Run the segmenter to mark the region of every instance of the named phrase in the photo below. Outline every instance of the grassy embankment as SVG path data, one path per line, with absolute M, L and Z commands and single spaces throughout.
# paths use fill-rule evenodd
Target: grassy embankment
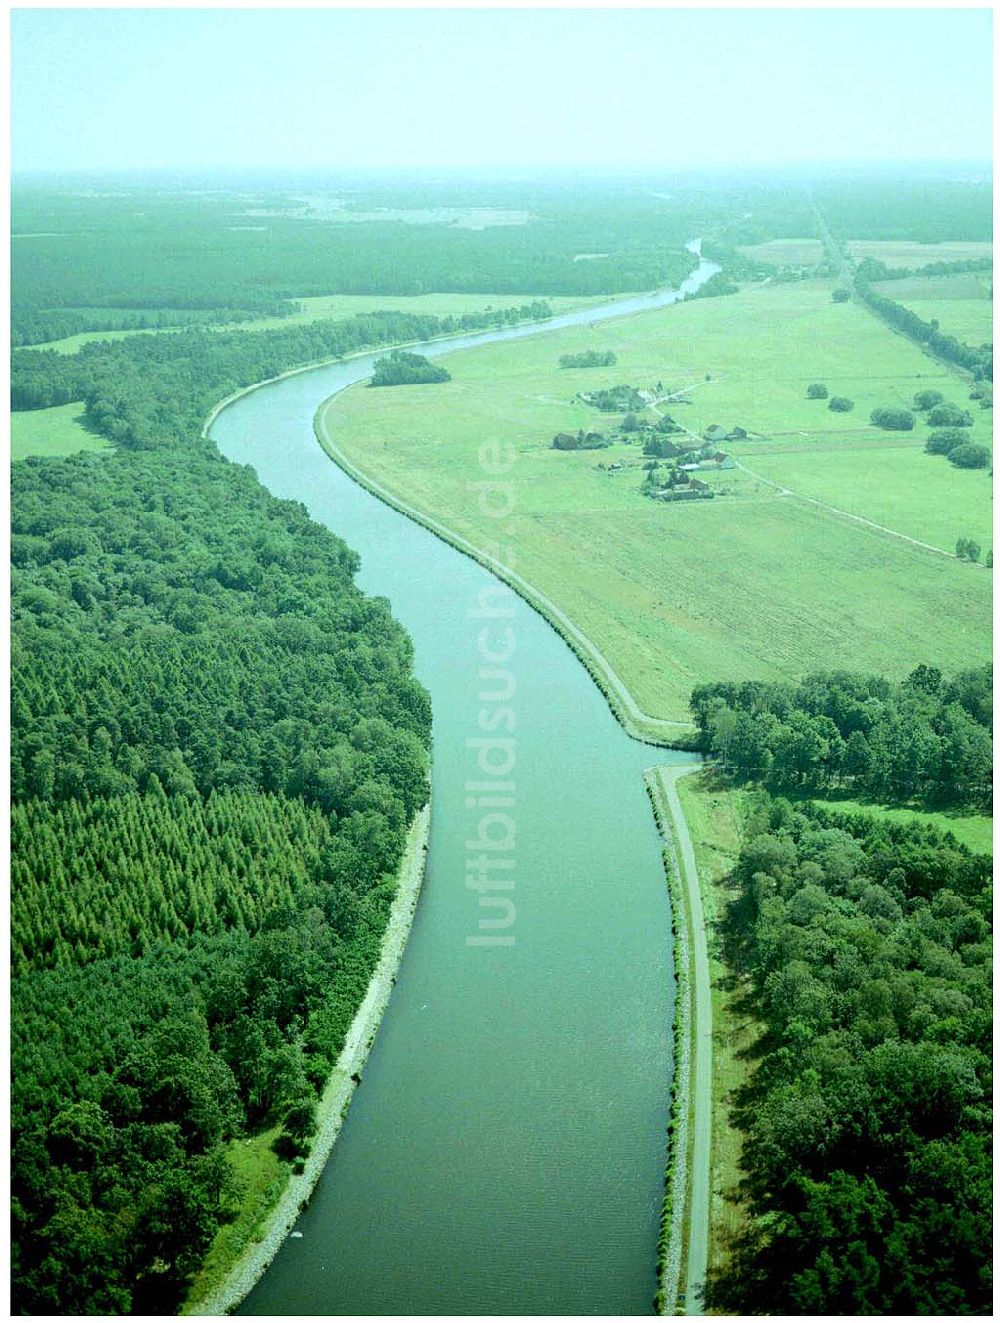
M 453 380 L 440 386 L 370 390 L 361 385 L 335 398 L 326 415 L 335 442 L 352 464 L 408 504 L 484 549 L 502 538 L 515 552 L 518 572 L 556 603 L 605 655 L 642 708 L 657 718 L 685 720 L 691 687 L 704 679 L 789 677 L 822 667 L 869 669 L 900 677 L 922 660 L 951 670 L 989 658 L 990 575 L 913 545 L 906 538 L 939 542 L 945 551 L 985 527 L 991 486 L 985 472 L 961 472 L 921 450 L 925 430 L 893 435 L 870 426 L 867 414 L 878 405 L 908 403 L 917 389 L 934 388 L 964 404 L 965 384 L 857 306 L 831 303 L 832 281 L 751 287 L 742 293 L 456 353 L 446 359 Z M 754 471 L 795 491 L 788 467 L 810 496 L 896 529 L 897 538 L 775 489 L 740 470 L 709 475 L 721 498 L 671 507 L 640 495 L 643 457 L 637 445 L 585 452 L 552 451 L 553 434 L 616 423 L 575 399 L 576 392 L 625 382 L 644 387 L 661 380 L 673 389 L 693 385 L 689 403 L 669 406 L 684 425 L 699 433 L 711 423 L 742 426 L 758 435 L 726 447 Z M 481 511 L 468 484 L 485 480 L 477 455 L 484 441 L 513 447 L 514 511 L 501 521 Z M 617 367 L 560 371 L 558 355 L 591 348 L 615 350 Z M 856 401 L 853 414 L 835 414 L 805 394 L 813 380 Z M 858 453 L 869 457 L 874 476 L 867 485 L 858 478 Z M 988 439 L 989 417 L 976 409 L 975 439 Z M 949 622 L 931 635 L 925 627 L 929 619 Z M 819 461 L 802 479 L 807 457 Z
M 678 779 L 678 793 L 693 844 L 706 917 L 712 991 L 712 1093 L 711 1188 L 709 1210 L 709 1273 L 716 1271 L 726 1262 L 729 1244 L 744 1222 L 744 1212 L 738 1196 L 742 1139 L 731 1116 L 736 1092 L 748 1082 L 752 1069 L 753 1049 L 761 1028 L 742 1004 L 742 988 L 732 980 L 724 965 L 715 928 L 731 893 L 729 878 L 740 849 L 742 827 L 751 797 L 749 792 L 719 785 L 709 769 Z
M 16 461 L 31 456 L 63 456 L 86 450 L 98 451 L 108 449 L 110 444 L 101 436 L 88 428 L 83 419 L 83 403 L 72 403 L 52 408 L 11 414 L 11 459 Z
M 369 295 L 331 295 L 299 298 L 301 310 L 285 318 L 270 316 L 232 323 L 207 324 L 205 329 L 257 331 L 302 326 L 319 320 L 342 319 L 375 311 L 401 311 L 441 317 L 481 312 L 488 308 L 503 310 L 544 298 L 555 314 L 607 301 L 614 295 L 587 297 L 555 296 L 539 294 L 439 293 L 415 296 Z M 175 328 L 152 328 L 147 330 L 121 330 L 85 332 L 31 347 L 72 354 L 85 344 L 103 340 L 116 340 L 139 334 L 163 333 Z M 135 315 L 143 310 L 129 309 L 129 315 Z M 183 320 L 183 310 L 178 310 L 178 320 Z

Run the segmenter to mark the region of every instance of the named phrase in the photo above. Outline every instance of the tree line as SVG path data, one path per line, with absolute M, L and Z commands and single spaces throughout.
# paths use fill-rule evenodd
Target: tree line
M 992 381 L 992 343 L 975 347 L 965 344 L 953 336 L 941 333 L 936 324 L 926 321 L 908 308 L 874 289 L 873 282 L 882 278 L 878 271 L 883 265 L 866 258 L 858 265 L 854 279 L 856 292 L 869 307 L 893 326 L 938 357 L 970 372 L 976 380 Z
M 371 347 L 545 319 L 553 315 L 549 304 L 539 300 L 515 307 L 444 317 L 381 310 L 340 320 L 327 320 L 263 331 L 212 331 L 198 328 L 84 344 L 73 356 L 50 350 L 19 349 L 12 357 L 11 409 L 30 410 L 84 400 L 89 424 L 116 443 L 133 448 L 189 443 L 200 430 L 205 416 L 220 397 L 293 368 Z
M 796 685 L 766 681 L 724 682 L 696 686 L 690 702 L 703 749 L 736 778 L 757 782 L 774 791 L 825 791 L 845 788 L 874 801 L 989 809 L 992 783 L 992 668 L 981 667 L 946 678 L 934 667 L 920 665 L 901 683 L 877 675 L 843 672 L 815 673 Z

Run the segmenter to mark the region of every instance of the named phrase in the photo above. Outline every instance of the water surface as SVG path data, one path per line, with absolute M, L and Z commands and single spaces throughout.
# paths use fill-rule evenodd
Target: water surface
M 321 451 L 311 430 L 314 411 L 327 396 L 370 374 L 372 355 L 286 379 L 234 402 L 214 422 L 211 435 L 227 458 L 252 465 L 272 493 L 301 501 L 362 556 L 358 582 L 367 593 L 385 595 L 414 640 L 416 671 L 433 701 L 433 818 L 425 888 L 389 1008 L 333 1155 L 297 1228 L 240 1311 L 245 1314 L 643 1314 L 652 1312 L 671 1064 L 672 987 L 670 919 L 659 845 L 640 774 L 651 761 L 680 761 L 684 755 L 637 744 L 625 735 L 577 658 L 540 616 L 510 594 L 514 615 L 500 622 L 472 618 L 482 591 L 498 584 L 486 571 L 354 484 Z M 515 939 L 507 946 L 470 946 L 483 918 L 508 917 L 501 904 L 487 909 L 466 882 L 484 812 L 467 783 L 484 779 L 468 741 L 485 738 L 479 716 L 499 706 L 479 697 L 498 683 L 479 678 L 483 626 L 494 649 L 509 624 L 516 649 L 506 666 L 513 676 L 514 806 L 503 809 L 514 822 L 512 891 L 485 891 L 512 900 L 517 912 L 509 927 L 488 933 Z M 658 306 L 677 297 L 663 292 L 554 318 L 545 329 Z M 540 332 L 523 327 L 421 347 L 427 354 Z M 704 262 L 687 289 L 718 269 Z

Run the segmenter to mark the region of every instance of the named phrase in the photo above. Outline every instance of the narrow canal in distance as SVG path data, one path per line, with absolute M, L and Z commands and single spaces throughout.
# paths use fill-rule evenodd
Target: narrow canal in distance
M 483 779 L 467 740 L 480 738 L 481 688 L 480 619 L 469 618 L 481 589 L 497 582 L 485 570 L 356 485 L 324 455 L 313 435 L 313 413 L 328 396 L 369 375 L 375 354 L 285 379 L 237 400 L 217 417 L 210 432 L 225 457 L 252 466 L 272 493 L 301 502 L 361 555 L 360 587 L 385 597 L 414 640 L 416 669 L 433 702 L 433 819 L 425 888 L 388 1011 L 334 1151 L 296 1230 L 239 1311 L 245 1314 L 647 1314 L 652 1313 L 672 1054 L 671 929 L 659 844 L 640 769 L 687 756 L 642 745 L 626 736 L 577 658 L 543 619 L 513 596 L 516 652 L 506 665 L 514 674 L 516 831 L 513 947 L 467 946 L 479 930 L 479 894 L 466 885 L 466 863 L 484 810 L 467 806 L 467 782 Z M 664 292 L 555 318 L 551 322 L 416 347 L 432 355 L 663 305 L 678 297 Z M 682 289 L 691 290 L 719 269 L 704 261 Z

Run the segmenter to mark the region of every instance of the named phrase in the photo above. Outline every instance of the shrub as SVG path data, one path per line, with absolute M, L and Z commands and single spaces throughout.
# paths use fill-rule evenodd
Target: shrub
M 958 540 L 956 544 L 956 556 L 960 559 L 966 559 L 975 564 L 979 561 L 981 554 L 981 548 L 979 544 L 973 540 L 963 538 Z
M 845 397 L 832 397 L 829 402 L 828 408 L 833 411 L 846 413 L 852 411 L 854 407 L 854 401 Z
M 870 417 L 871 422 L 877 426 L 889 430 L 908 431 L 913 429 L 915 420 L 913 413 L 908 410 L 900 408 L 882 407 L 872 411 Z
M 943 396 L 940 391 L 930 390 L 924 390 L 917 393 L 914 398 L 914 406 L 917 410 L 924 411 L 931 409 L 943 402 Z
M 973 419 L 971 413 L 954 404 L 948 403 L 942 403 L 933 408 L 928 415 L 928 423 L 934 427 L 968 427 L 972 425 Z
M 849 301 L 850 295 L 849 291 L 845 288 L 840 288 L 833 291 L 832 297 L 832 301 L 836 303 L 844 303 Z
M 946 428 L 931 433 L 925 445 L 925 450 L 931 454 L 948 454 L 957 447 L 967 443 L 967 434 L 960 428 Z
M 828 388 L 821 383 L 813 383 L 807 387 L 807 398 L 812 399 L 826 399 L 828 396 Z
M 948 457 L 951 462 L 959 467 L 973 469 L 988 468 L 991 458 L 991 451 L 985 446 L 977 444 L 963 444 L 951 450 Z
M 616 364 L 617 358 L 613 351 L 602 351 L 590 350 L 579 353 L 560 355 L 559 364 L 560 369 L 612 366 Z

